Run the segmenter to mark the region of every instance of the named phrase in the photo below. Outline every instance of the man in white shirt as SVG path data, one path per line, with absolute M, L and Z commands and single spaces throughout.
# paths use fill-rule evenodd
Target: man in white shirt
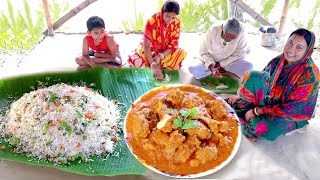
M 232 77 L 240 79 L 243 77 L 244 73 L 252 69 L 252 64 L 244 59 L 247 51 L 247 42 L 245 36 L 245 31 L 243 25 L 239 21 L 234 18 L 227 20 L 227 23 L 222 23 L 211 26 L 208 30 L 203 36 L 200 42 L 200 57 L 201 63 L 188 69 L 193 74 L 196 79 L 200 79 L 205 77 L 211 75 L 216 78 L 221 79 L 223 74 L 228 75 Z

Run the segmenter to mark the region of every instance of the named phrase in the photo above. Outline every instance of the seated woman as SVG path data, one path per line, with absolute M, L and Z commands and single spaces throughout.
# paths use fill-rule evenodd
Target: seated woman
M 318 95 L 319 85 L 319 72 L 318 68 L 311 58 L 315 41 L 315 35 L 311 32 L 305 29 L 300 28 L 291 33 L 284 47 L 283 53 L 269 62 L 262 72 L 254 71 L 247 72 L 244 76 L 238 92 L 238 96 L 233 96 L 227 99 L 227 102 L 235 109 L 241 124 L 243 134 L 252 141 L 256 141 L 260 139 L 264 139 L 272 141 L 281 135 L 297 129 L 302 128 L 308 124 L 314 113 Z
M 143 38 L 143 42 L 137 47 L 129 57 L 128 62 L 131 67 L 150 67 L 156 79 L 163 79 L 162 69 L 175 69 L 179 68 L 187 53 L 182 49 L 178 47 L 178 43 L 180 35 L 180 21 L 177 17 L 179 14 L 180 8 L 178 2 L 171 0 L 167 0 L 164 4 L 160 12 L 156 13 L 150 18 L 148 20 L 146 24 Z

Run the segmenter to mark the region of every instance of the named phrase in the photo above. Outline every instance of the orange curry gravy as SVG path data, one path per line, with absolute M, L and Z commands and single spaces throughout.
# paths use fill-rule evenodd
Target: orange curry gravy
M 148 165 L 152 166 L 161 172 L 179 175 L 195 174 L 209 170 L 219 165 L 223 162 L 231 155 L 238 137 L 238 123 L 235 115 L 229 112 L 223 100 L 206 91 L 199 87 L 188 85 L 183 85 L 179 86 L 163 86 L 148 92 L 137 102 L 133 105 L 127 116 L 126 121 L 127 140 L 131 149 L 138 157 L 138 159 Z M 175 125 L 174 120 L 179 118 L 184 122 L 194 122 L 195 126 L 183 129 Z M 182 108 L 186 112 L 195 107 L 197 110 L 195 117 L 188 116 L 184 121 L 184 116 L 180 113 Z

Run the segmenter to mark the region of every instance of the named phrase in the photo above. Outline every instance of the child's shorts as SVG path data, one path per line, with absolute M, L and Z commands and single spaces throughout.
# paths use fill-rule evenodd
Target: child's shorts
M 122 66 L 122 59 L 120 52 L 118 50 L 117 55 L 117 57 L 120 59 L 121 63 L 121 64 L 119 64 L 115 62 L 111 61 L 112 62 L 108 62 L 106 63 L 114 66 Z M 89 56 L 94 56 L 95 52 L 94 50 L 89 50 Z

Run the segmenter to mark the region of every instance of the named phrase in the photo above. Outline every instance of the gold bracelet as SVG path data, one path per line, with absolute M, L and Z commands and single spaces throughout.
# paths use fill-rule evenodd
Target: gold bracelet
M 254 109 L 254 113 L 256 116 L 260 116 L 259 115 L 257 111 L 257 107 L 255 107 Z

